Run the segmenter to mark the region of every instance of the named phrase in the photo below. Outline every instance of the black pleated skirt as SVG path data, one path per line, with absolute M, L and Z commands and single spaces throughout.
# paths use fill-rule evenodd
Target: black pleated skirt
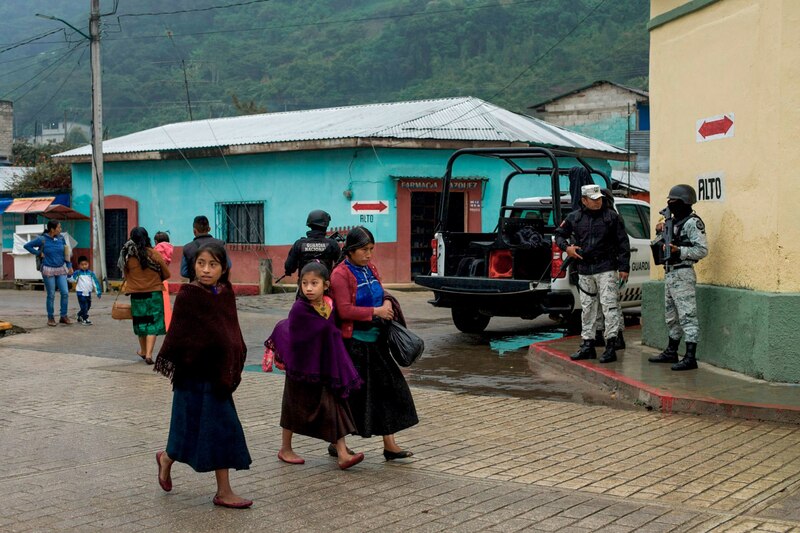
M 367 438 L 376 435 L 389 435 L 418 424 L 418 419 L 412 395 L 407 383 L 399 368 L 392 358 L 385 342 L 365 342 L 354 339 L 345 339 L 345 344 L 356 369 L 364 382 L 361 389 L 351 392 L 348 401 L 357 428 L 354 434 Z
M 166 452 L 170 458 L 189 465 L 197 472 L 207 472 L 220 469 L 248 469 L 252 461 L 245 440 L 244 433 L 231 394 L 221 395 L 215 392 L 211 383 L 188 379 L 173 384 L 173 400 L 171 421 Z
M 355 432 L 356 428 L 350 408 L 346 401 L 333 394 L 328 388 L 321 385 L 296 381 L 286 378 L 284 386 L 280 426 L 299 434 L 333 443 L 339 439 Z

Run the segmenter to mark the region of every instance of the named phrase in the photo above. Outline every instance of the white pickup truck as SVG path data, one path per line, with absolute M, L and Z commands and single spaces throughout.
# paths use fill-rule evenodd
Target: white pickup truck
M 607 176 L 591 168 L 584 160 L 573 153 L 542 148 L 459 149 L 450 159 L 443 181 L 443 192 L 436 232 L 432 243 L 431 274 L 424 276 L 415 276 L 415 283 L 432 291 L 435 298 L 429 302 L 436 307 L 450 308 L 454 324 L 460 331 L 477 334 L 487 327 L 492 316 L 502 316 L 532 319 L 543 314 L 556 315 L 574 323 L 580 310 L 576 275 L 570 267 L 561 272 L 565 254 L 555 246 L 553 238 L 554 230 L 570 209 L 570 200 L 560 193 L 560 177 L 569 171 L 558 167 L 558 158 L 569 157 L 578 161 L 605 187 L 611 186 Z M 491 233 L 470 233 L 445 231 L 449 187 L 453 163 L 464 155 L 487 157 L 502 160 L 509 164 L 511 171 L 505 179 L 497 227 Z M 631 241 L 631 276 L 621 295 L 623 309 L 640 306 L 642 282 L 649 278 L 650 259 L 649 236 L 649 204 L 638 200 L 615 198 L 616 208 L 623 218 Z M 520 198 L 508 206 L 507 197 L 510 182 L 518 175 L 549 180 L 552 193 L 549 197 Z
M 621 197 L 614 197 L 614 207 L 623 219 L 630 243 L 631 259 L 629 280 L 620 291 L 620 299 L 623 310 L 641 306 L 642 284 L 650 278 L 650 248 L 649 227 L 650 207 L 648 203 L 640 200 Z M 561 267 L 567 256 L 552 242 L 553 262 L 551 266 L 551 277 L 550 292 L 548 296 L 549 313 L 560 315 L 574 324 L 580 312 L 580 305 L 577 287 L 577 271 L 570 266 L 565 271 L 561 271 Z M 548 196 L 516 199 L 513 205 L 524 209 L 519 215 L 524 218 L 529 217 L 552 216 L 552 201 Z M 571 210 L 571 198 L 565 195 L 561 200 L 562 218 L 567 216 Z M 563 304 L 558 303 L 563 299 Z

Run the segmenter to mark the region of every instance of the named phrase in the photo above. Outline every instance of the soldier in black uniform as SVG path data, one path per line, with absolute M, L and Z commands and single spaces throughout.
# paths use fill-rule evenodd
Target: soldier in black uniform
M 305 237 L 297 240 L 289 252 L 284 267 L 286 276 L 290 276 L 296 271 L 300 271 L 309 262 L 317 260 L 326 266 L 330 272 L 341 257 L 341 250 L 339 244 L 333 239 L 326 236 L 326 231 L 331 219 L 330 215 L 322 210 L 313 210 L 308 214 L 306 225 L 310 228 Z
M 581 209 L 571 212 L 555 231 L 555 243 L 572 258 L 579 260 L 577 267 L 579 275 L 578 287 L 582 310 L 582 343 L 578 352 L 571 355 L 571 360 L 596 359 L 595 342 L 595 324 L 597 312 L 602 311 L 605 321 L 605 350 L 599 363 L 609 363 L 617 360 L 616 351 L 617 335 L 620 330 L 619 295 L 619 280 L 626 281 L 630 270 L 630 245 L 623 221 L 616 211 L 604 204 L 602 192 L 598 185 L 584 185 L 581 189 Z M 574 237 L 574 245 L 567 240 Z

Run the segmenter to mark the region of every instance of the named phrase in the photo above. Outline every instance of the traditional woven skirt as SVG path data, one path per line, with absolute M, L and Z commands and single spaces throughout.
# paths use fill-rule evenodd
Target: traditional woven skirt
M 356 428 L 351 411 L 346 401 L 338 397 L 327 388 L 321 385 L 292 380 L 287 377 L 284 386 L 280 424 L 282 428 L 290 430 L 295 433 L 323 440 L 327 442 L 334 443 L 339 439 L 355 432 Z
M 361 388 L 350 393 L 347 400 L 353 415 L 357 429 L 354 434 L 369 438 L 374 435 L 390 435 L 417 424 L 418 419 L 413 399 L 408 385 L 399 368 L 392 358 L 385 342 L 363 342 L 356 339 L 345 339 L 345 344 L 357 371 L 364 382 Z
M 136 336 L 160 335 L 164 335 L 166 331 L 164 319 L 164 312 L 163 291 L 155 291 L 146 293 L 131 293 L 131 309 L 133 326 L 133 330 Z
M 221 469 L 248 469 L 252 461 L 246 443 L 242 427 L 231 395 L 222 395 L 214 392 L 212 384 L 208 382 L 185 379 L 174 383 L 172 413 L 167 447 L 166 451 L 170 458 L 189 465 L 197 472 L 206 472 Z

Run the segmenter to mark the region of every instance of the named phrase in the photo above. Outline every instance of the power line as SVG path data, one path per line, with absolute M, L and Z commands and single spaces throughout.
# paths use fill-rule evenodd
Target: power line
M 8 60 L 4 61 L 0 61 L 0 64 L 5 64 L 24 60 L 32 58 L 40 58 L 40 56 L 62 50 L 70 47 L 68 46 L 66 47 L 58 48 L 36 53 L 32 55 L 27 56 L 23 56 Z M 3 73 L 4 76 L 10 73 L 5 71 Z M 63 44 L 65 41 L 59 41 L 59 44 Z M 34 61 L 32 64 L 36 62 Z
M 84 48 L 78 60 L 72 69 L 62 81 L 56 90 L 44 104 L 35 112 L 30 115 L 33 117 L 37 117 L 42 110 L 49 105 L 52 100 L 58 95 L 66 83 L 71 77 L 75 71 L 80 65 L 83 58 L 86 52 L 87 48 Z M 65 138 L 67 133 L 66 128 L 66 122 L 65 125 Z
M 379 21 L 441 14 L 455 12 L 462 12 L 470 10 L 487 9 L 501 7 L 505 8 L 510 6 L 523 5 L 542 2 L 544 0 L 520 0 L 513 2 L 487 4 L 475 6 L 463 6 L 456 8 L 422 11 L 389 15 L 380 15 L 369 17 L 298 23 L 251 28 L 221 30 L 187 33 L 176 33 L 172 34 L 179 37 L 186 36 L 207 35 L 225 33 L 241 33 L 265 31 L 279 29 L 300 28 L 304 27 Z M 124 37 L 106 39 L 113 41 L 122 40 L 149 39 L 163 37 L 163 35 L 136 35 Z
M 188 13 L 208 11 L 226 9 L 230 8 L 250 5 L 260 3 L 264 3 L 272 0 L 252 0 L 250 1 L 200 8 L 162 12 L 154 12 L 134 13 L 122 14 L 117 16 L 118 19 L 125 17 L 134 17 L 153 16 L 170 15 Z
M 19 89 L 43 74 L 54 66 L 59 64 L 60 61 L 68 56 L 82 46 L 86 46 L 86 43 L 81 43 L 72 48 L 64 54 L 46 66 L 27 80 L 10 91 L 1 96 L 0 99 L 4 99 Z M 57 68 L 51 70 L 48 74 L 24 93 L 21 95 L 15 98 L 15 100 L 20 100 L 34 89 L 50 76 Z
M 11 44 L 5 48 L 0 49 L 0 53 L 3 53 L 36 41 L 43 38 L 56 33 L 65 31 L 61 28 L 60 28 L 29 38 L 25 39 L 21 41 L 14 43 L 5 43 L 1 46 L 3 46 L 7 44 Z

